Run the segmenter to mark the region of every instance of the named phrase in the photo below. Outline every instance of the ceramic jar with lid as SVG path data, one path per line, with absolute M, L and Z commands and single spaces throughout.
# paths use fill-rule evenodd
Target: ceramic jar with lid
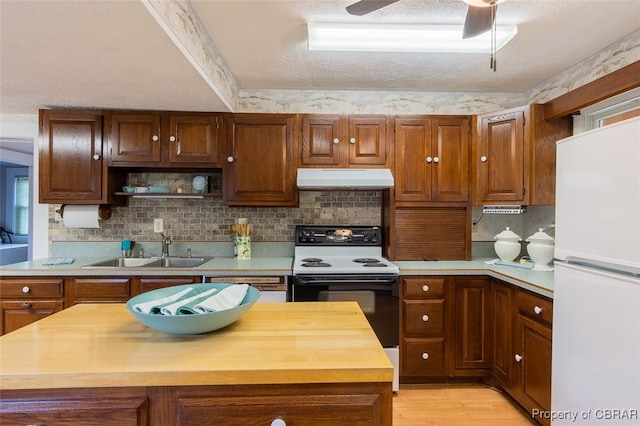
M 506 229 L 494 237 L 495 241 L 494 246 L 496 253 L 502 261 L 510 262 L 514 260 L 519 254 L 521 250 L 521 244 L 520 246 L 521 237 L 513 232 L 507 226 Z
M 538 231 L 525 240 L 529 243 L 527 246 L 527 251 L 531 259 L 535 264 L 534 269 L 545 268 L 553 258 L 554 252 L 554 239 L 542 230 L 544 229 L 539 227 Z

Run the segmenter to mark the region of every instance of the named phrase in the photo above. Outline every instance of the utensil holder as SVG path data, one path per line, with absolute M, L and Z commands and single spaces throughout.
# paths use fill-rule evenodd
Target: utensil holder
M 251 238 L 247 236 L 248 237 L 234 237 L 234 244 L 236 248 L 237 256 L 238 259 L 251 259 Z

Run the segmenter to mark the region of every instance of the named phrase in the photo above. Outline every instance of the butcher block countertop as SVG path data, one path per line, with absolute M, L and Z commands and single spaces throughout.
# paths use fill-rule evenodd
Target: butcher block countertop
M 238 321 L 220 330 L 200 335 L 169 335 L 150 328 L 137 321 L 123 304 L 79 304 L 0 337 L 0 389 L 36 389 L 91 388 L 134 386 L 183 386 L 250 384 L 355 383 L 392 382 L 393 367 L 356 302 L 300 303 L 258 303 Z

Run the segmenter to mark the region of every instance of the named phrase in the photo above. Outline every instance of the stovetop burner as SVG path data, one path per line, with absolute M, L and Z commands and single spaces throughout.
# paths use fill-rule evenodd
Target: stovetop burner
M 303 258 L 302 261 L 304 263 L 315 263 L 322 262 L 322 259 L 314 257 L 306 257 L 308 258 Z
M 363 267 L 388 267 L 388 265 L 380 262 L 376 262 L 374 263 L 365 263 L 364 262 Z
M 352 261 L 357 263 L 361 263 L 368 264 L 364 266 L 367 266 L 369 264 L 374 264 L 381 263 L 379 259 L 375 258 L 357 258 L 352 260 Z
M 302 267 L 323 267 L 321 268 L 327 267 L 331 267 L 331 264 L 325 262 L 315 261 L 313 262 L 306 262 L 301 264 Z

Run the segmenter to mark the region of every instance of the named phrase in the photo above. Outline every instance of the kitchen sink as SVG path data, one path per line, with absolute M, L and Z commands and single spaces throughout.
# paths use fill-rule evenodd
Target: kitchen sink
M 211 259 L 213 257 L 162 257 L 140 258 L 129 258 L 119 257 L 84 266 L 84 268 L 158 268 L 189 268 L 199 266 Z

